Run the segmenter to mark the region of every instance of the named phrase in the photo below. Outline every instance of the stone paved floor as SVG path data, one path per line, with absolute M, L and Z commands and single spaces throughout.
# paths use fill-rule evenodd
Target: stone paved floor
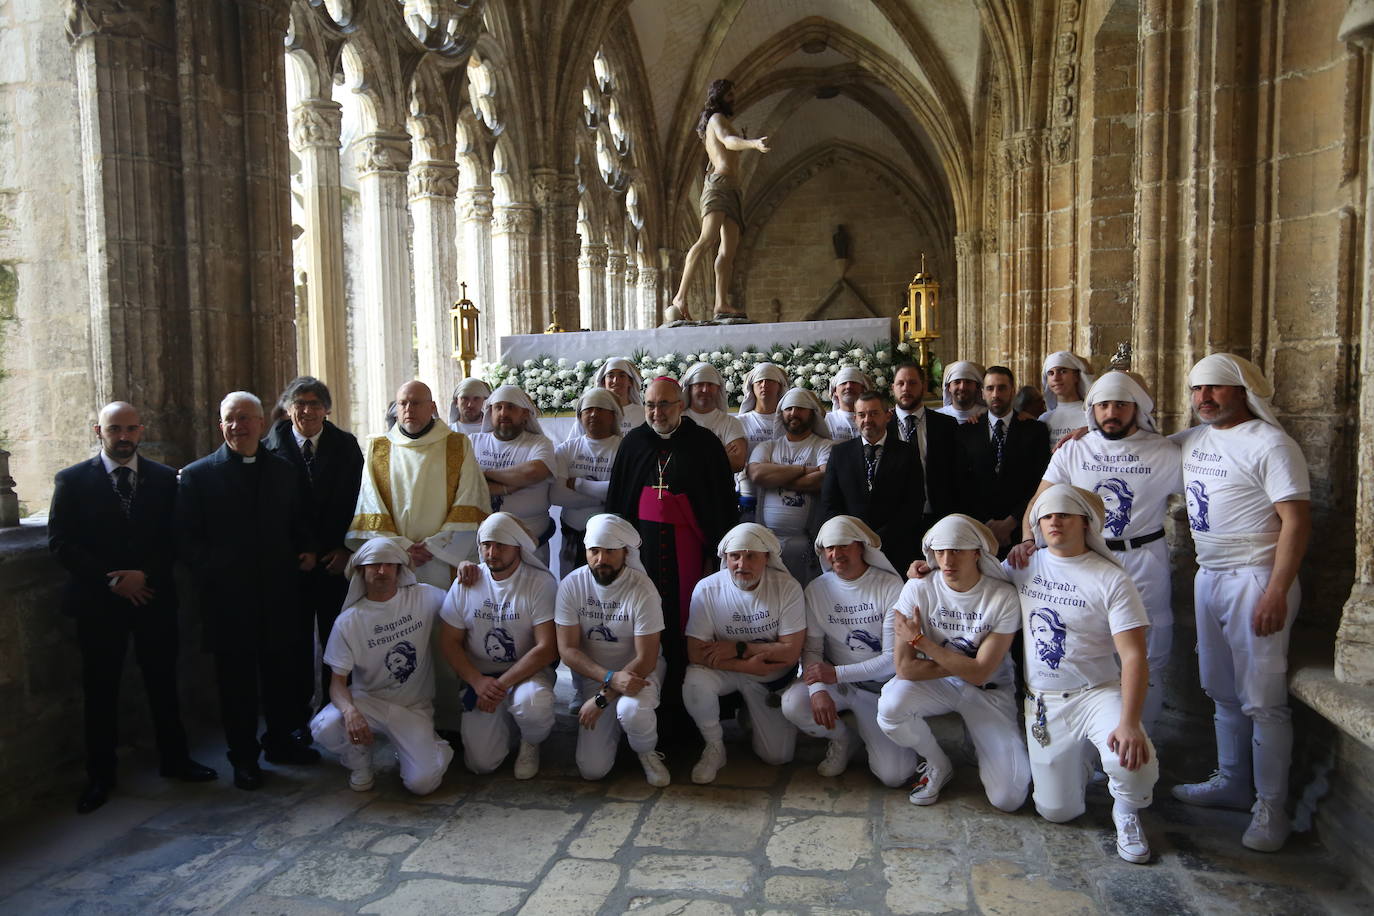
M 252 914 L 379 913 L 731 914 L 832 913 L 1370 913 L 1374 900 L 1307 834 L 1298 834 L 1281 855 L 1250 853 L 1237 842 L 1249 815 L 1183 808 L 1166 791 L 1181 774 L 1169 767 L 1170 750 L 1196 743 L 1162 732 L 1166 770 L 1155 805 L 1143 819 L 1156 856 L 1149 866 L 1130 866 L 1115 856 L 1108 797 L 1102 787 L 1091 788 L 1088 814 L 1068 826 L 1045 823 L 1028 805 L 1016 815 L 1001 814 L 986 803 L 974 769 L 963 765 L 935 807 L 917 808 L 870 777 L 861 757 L 843 778 L 825 781 L 814 773 L 822 743 L 803 738 L 794 765 L 775 769 L 757 763 L 735 727 L 726 724 L 730 762 L 713 787 L 694 787 L 687 777 L 696 749 L 670 761 L 675 783 L 662 791 L 646 786 L 636 760 L 624 750 L 615 770 L 601 783 L 584 783 L 571 765 L 575 723 L 562 715 L 536 780 L 517 783 L 507 766 L 490 777 L 472 777 L 456 761 L 441 789 L 419 800 L 402 790 L 393 767 L 368 794 L 349 791 L 342 768 L 270 768 L 266 788 L 249 794 L 230 787 L 219 749 L 207 733 L 198 758 L 221 767 L 221 780 L 207 787 L 172 784 L 158 778 L 146 752 L 123 762 L 124 782 L 105 808 L 82 818 L 71 812 L 72 798 L 42 800 L 0 834 L 0 913 L 222 912 Z M 937 730 L 959 764 L 961 729 L 943 720 Z

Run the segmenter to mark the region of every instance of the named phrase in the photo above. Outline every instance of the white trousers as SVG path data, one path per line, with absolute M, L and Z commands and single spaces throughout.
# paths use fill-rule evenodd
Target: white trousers
M 793 758 L 797 732 L 793 725 L 784 717 L 780 708 L 767 705 L 768 690 L 765 685 L 742 673 L 722 671 L 689 664 L 684 678 L 683 689 L 684 705 L 706 741 L 722 741 L 723 731 L 720 721 L 719 697 L 739 692 L 749 712 L 752 729 L 752 746 L 758 758 L 771 765 L 782 765 Z
M 508 692 L 494 712 L 486 713 L 476 707 L 463 713 L 460 726 L 465 764 L 470 771 L 477 774 L 489 773 L 501 766 L 511 747 L 511 724 L 517 725 L 522 741 L 538 745 L 547 738 L 554 724 L 554 691 L 555 673 L 550 669 L 543 669 Z
M 1138 809 L 1150 806 L 1159 771 L 1158 759 L 1153 744 L 1149 744 L 1150 761 L 1132 772 L 1122 765 L 1118 754 L 1108 746 L 1109 734 L 1119 725 L 1122 707 L 1122 694 L 1119 684 L 1109 684 L 1079 692 L 1042 694 L 1050 743 L 1043 747 L 1032 732 L 1037 716 L 1036 695 L 1027 696 L 1025 703 L 1025 730 L 1034 787 L 1033 797 L 1038 814 L 1052 822 L 1064 822 L 1079 816 L 1085 809 L 1084 793 L 1091 771 L 1088 744 L 1097 748 L 1112 797 Z
M 614 765 L 620 734 L 624 733 L 632 750 L 639 753 L 655 750 L 658 742 L 657 716 L 661 687 L 666 671 L 666 660 L 660 655 L 654 672 L 648 679 L 648 683 L 636 696 L 620 696 L 601 712 L 593 729 L 579 727 L 575 756 L 579 772 L 584 779 L 595 780 L 604 777 Z M 583 677 L 579 697 L 584 702 L 600 690 L 600 684 Z
M 1194 588 L 1201 686 L 1215 703 L 1219 769 L 1229 779 L 1252 783 L 1259 797 L 1280 804 L 1286 801 L 1293 735 L 1287 685 L 1288 647 L 1291 630 L 1300 602 L 1300 589 L 1296 578 L 1287 595 L 1288 614 L 1283 629 L 1264 638 L 1253 634 L 1252 613 L 1269 582 L 1270 567 L 1248 567 L 1225 570 L 1199 569 Z
M 866 748 L 870 770 L 881 782 L 890 787 L 900 786 L 912 777 L 917 763 L 916 753 L 907 747 L 900 746 L 884 733 L 878 723 L 879 695 L 852 684 L 825 684 L 820 686 L 834 701 L 837 712 L 850 711 L 853 715 L 857 731 Z M 844 740 L 850 737 L 850 727 L 838 717 L 834 729 L 827 729 L 816 722 L 811 704 L 811 694 L 808 685 L 799 679 L 785 691 L 782 701 L 782 713 L 796 728 L 813 737 Z
M 1159 539 L 1139 548 L 1114 552 L 1139 592 L 1146 610 L 1150 624 L 1147 634 L 1147 660 L 1149 676 L 1149 687 L 1141 716 L 1142 724 L 1147 732 L 1153 729 L 1162 709 L 1164 688 L 1163 682 L 1171 654 L 1173 635 L 1173 615 L 1171 601 L 1171 577 L 1166 539 Z
M 877 723 L 884 733 L 898 745 L 911 749 L 937 768 L 947 771 L 952 765 L 936 739 L 925 718 L 952 712 L 960 714 L 975 751 L 981 780 L 990 803 L 1001 810 L 1014 812 L 1024 803 L 1031 780 L 1031 772 L 1024 738 L 1016 720 L 1013 690 L 1006 688 L 983 690 L 959 678 L 947 677 L 917 682 L 893 677 L 883 688 L 877 708 Z
M 449 744 L 435 734 L 432 709 L 428 707 L 407 707 L 372 698 L 355 690 L 352 701 L 374 732 L 387 736 L 395 746 L 399 757 L 401 778 L 406 788 L 416 795 L 426 795 L 438 788 L 454 754 Z M 342 714 L 331 702 L 317 714 L 309 724 L 314 742 L 338 756 L 349 771 L 371 767 L 372 746 L 353 744 L 348 737 Z

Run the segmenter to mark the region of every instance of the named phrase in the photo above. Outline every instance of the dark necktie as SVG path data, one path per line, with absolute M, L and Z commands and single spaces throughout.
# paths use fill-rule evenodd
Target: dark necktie
M 312 440 L 306 439 L 303 445 L 302 452 L 306 469 L 309 476 L 313 482 L 313 475 L 314 471 L 316 454 L 314 445 Z
M 878 452 L 879 446 L 874 444 L 864 443 L 866 472 L 867 488 L 871 491 L 873 487 L 873 483 L 877 468 L 878 460 Z
M 994 419 L 993 424 L 992 437 L 995 454 L 995 473 L 1000 473 L 1000 468 L 1002 463 L 1006 432 L 1002 419 Z
M 908 414 L 903 420 L 903 440 L 907 442 L 914 442 L 916 433 L 916 419 L 914 414 Z
M 124 465 L 114 470 L 115 480 L 115 489 L 120 501 L 122 510 L 126 517 L 130 517 L 132 500 L 134 491 L 131 478 L 132 470 Z

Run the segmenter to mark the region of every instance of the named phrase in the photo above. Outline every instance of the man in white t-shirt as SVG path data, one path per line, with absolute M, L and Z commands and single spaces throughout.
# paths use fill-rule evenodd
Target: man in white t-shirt
M 686 631 L 688 666 L 683 685 L 683 702 L 706 742 L 703 754 L 691 773 L 693 783 L 712 783 L 726 759 L 720 715 L 720 696 L 740 692 L 751 722 L 753 750 L 766 764 L 779 765 L 792 760 L 797 732 L 781 713 L 779 693 L 794 679 L 807 627 L 802 590 L 780 561 L 780 545 L 770 530 L 756 523 L 743 523 L 729 530 L 718 546 L 722 570 L 698 582 L 693 592 Z
M 1024 735 L 1017 720 L 1013 666 L 1008 652 L 1020 627 L 1020 603 L 1007 575 L 996 559 L 997 542 L 989 528 L 968 516 L 952 513 L 933 526 L 923 538 L 923 550 L 931 574 L 906 582 L 892 614 L 895 677 L 884 686 L 878 705 L 878 724 L 890 739 L 922 756 L 920 775 L 908 798 L 913 805 L 934 805 L 954 770 L 925 719 L 950 712 L 959 714 L 975 750 L 981 779 L 989 802 L 1003 811 L 1015 811 L 1024 803 L 1030 782 L 1030 767 Z
M 805 586 L 820 572 L 812 542 L 819 523 L 819 496 L 832 443 L 823 408 L 813 392 L 795 387 L 783 397 L 779 411 L 783 417 L 785 434 L 754 447 L 747 472 L 760 498 L 756 520 L 772 531 L 780 540 L 783 563 L 799 584 Z
M 350 773 L 349 786 L 359 792 L 373 788 L 372 746 L 376 732 L 388 736 L 397 750 L 403 784 L 416 795 L 428 795 L 438 787 L 454 754 L 450 745 L 435 734 L 433 707 L 434 682 L 431 641 L 443 594 L 438 587 L 417 583 L 406 549 L 390 538 L 375 538 L 365 541 L 350 558 L 346 570 L 351 583 L 343 611 L 336 620 L 324 651 L 324 663 L 331 668 L 330 701 L 309 723 L 314 742 L 338 756 Z
M 946 366 L 942 380 L 943 406 L 937 411 L 954 418 L 960 423 L 973 422 L 986 410 L 981 401 L 981 390 L 986 373 L 982 366 L 970 361 L 957 361 Z
M 554 445 L 543 433 L 538 420 L 538 410 L 527 394 L 515 385 L 501 385 L 488 398 L 485 406 L 482 432 L 472 437 L 473 449 L 490 491 L 492 511 L 506 511 L 518 518 L 537 543 L 539 559 L 546 568 L 549 564 L 549 542 L 553 533 L 553 523 L 549 513 L 551 484 L 556 467 Z
M 1048 410 L 1037 418 L 1049 427 L 1051 447 L 1058 443 L 1062 437 L 1084 426 L 1085 399 L 1094 382 L 1087 363 L 1069 351 L 1058 351 L 1046 357 L 1042 369 L 1042 389 Z
M 1004 564 L 1019 592 L 1024 637 L 1025 717 L 1036 809 L 1047 820 L 1064 823 L 1085 811 L 1084 793 L 1091 770 L 1086 744 L 1096 746 L 1113 797 L 1118 855 L 1126 861 L 1143 865 L 1151 854 L 1137 811 L 1150 805 L 1159 769 L 1154 748 L 1139 719 L 1148 687 L 1146 640 L 1148 617 L 1134 585 L 1102 538 L 1103 505 L 1096 493 L 1057 483 L 1042 492 L 1033 505 L 1038 549 L 1023 569 Z
M 1202 423 L 1172 437 L 1181 445 L 1184 488 L 1199 567 L 1194 588 L 1201 684 L 1214 703 L 1219 768 L 1207 782 L 1174 787 L 1174 797 L 1191 804 L 1252 809 L 1253 818 L 1241 841 L 1257 851 L 1278 851 L 1292 829 L 1285 810 L 1293 732 L 1287 700 L 1287 655 L 1290 632 L 1301 601 L 1297 575 L 1310 535 L 1310 485 L 1307 464 L 1298 444 L 1282 430 L 1270 407 L 1273 388 L 1254 364 L 1230 354 L 1211 354 L 1193 367 L 1188 378 L 1194 409 Z
M 831 438 L 837 443 L 856 438 L 859 434 L 859 427 L 855 412 L 856 402 L 860 394 L 875 389 L 871 378 L 856 367 L 842 367 L 830 380 L 828 395 L 832 405 L 826 416 Z
M 621 408 L 613 393 L 603 388 L 592 388 L 583 393 L 576 406 L 577 423 L 573 435 L 555 447 L 556 470 L 551 487 L 551 503 L 562 507 L 561 520 L 562 545 L 559 558 L 559 572 L 562 577 L 586 562 L 583 541 L 583 533 L 590 518 L 603 512 L 611 471 L 621 440 L 620 430 Z
M 784 434 L 782 411 L 779 402 L 783 394 L 791 385 L 789 377 L 781 368 L 772 363 L 764 362 L 754 367 L 744 378 L 744 392 L 737 417 L 746 434 L 747 452 L 750 457 L 759 445 Z M 746 471 L 736 474 L 736 482 L 740 495 L 741 521 L 756 521 L 757 492 Z
M 448 413 L 448 425 L 453 431 L 463 433 L 471 438 L 482 430 L 484 404 L 492 392 L 491 387 L 481 379 L 469 377 L 464 379 L 455 387 L 451 400 Z
M 466 767 L 481 775 L 498 769 L 509 752 L 512 722 L 520 731 L 520 744 L 513 772 L 516 779 L 530 779 L 539 771 L 539 745 L 547 738 L 554 724 L 554 663 L 557 658 L 554 606 L 557 581 L 536 555 L 533 539 L 513 514 L 496 511 L 484 521 L 478 532 L 481 565 L 464 564 L 443 602 L 440 646 L 447 661 L 465 685 L 460 725 Z
M 695 423 L 713 432 L 725 448 L 732 474 L 743 470 L 748 458 L 748 444 L 744 428 L 736 416 L 729 414 L 722 375 L 711 364 L 698 361 L 688 368 L 681 381 L 688 407 L 687 414 Z
M 622 357 L 615 357 L 607 360 L 594 373 L 592 384 L 594 388 L 604 388 L 614 396 L 621 408 L 618 433 L 622 437 L 632 429 L 645 423 L 646 415 L 643 403 L 643 381 L 639 371 L 633 361 Z
M 1105 511 L 1104 535 L 1106 542 L 1133 581 L 1146 608 L 1150 624 L 1147 650 L 1150 686 L 1141 719 L 1147 732 L 1154 727 L 1163 704 L 1163 680 L 1171 654 L 1173 623 L 1169 551 L 1163 526 L 1169 496 L 1182 488 L 1180 451 L 1177 444 L 1157 433 L 1152 415 L 1154 402 L 1140 381 L 1124 371 L 1110 371 L 1096 380 L 1088 394 L 1086 417 L 1090 432 L 1082 438 L 1070 440 L 1054 452 L 1036 496 L 1055 483 L 1065 483 L 1096 492 L 1103 500 Z M 1022 565 L 1034 548 L 1034 524 L 1028 511 L 1022 523 L 1023 541 L 1012 550 L 1011 565 Z
M 852 713 L 862 745 L 866 746 L 870 771 L 887 786 L 898 786 L 911 777 L 916 765 L 915 753 L 896 745 L 878 726 L 879 693 L 893 673 L 891 610 L 901 592 L 903 582 L 881 550 L 881 539 L 856 517 L 840 515 L 824 523 L 815 540 L 813 548 L 827 571 L 808 585 L 804 592 L 807 620 L 806 638 L 802 656 L 802 678 L 794 682 L 783 695 L 782 712 L 793 725 L 810 736 L 829 739 L 826 754 L 816 772 L 831 778 L 844 772 L 856 747 L 850 727 L 838 715 L 846 709 Z
M 576 762 L 584 779 L 601 779 L 612 768 L 621 731 L 640 761 L 650 786 L 667 787 L 671 779 L 658 747 L 657 711 L 666 665 L 660 650 L 660 635 L 664 628 L 661 600 L 639 559 L 640 534 L 632 524 L 616 515 L 600 514 L 589 520 L 585 536 L 587 563 L 564 578 L 558 589 L 556 615 L 559 652 L 570 669 L 582 679 Z

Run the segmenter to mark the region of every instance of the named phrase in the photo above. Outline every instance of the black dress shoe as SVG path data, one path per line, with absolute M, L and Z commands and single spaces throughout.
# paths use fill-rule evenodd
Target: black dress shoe
M 109 792 L 111 787 L 109 784 L 98 782 L 90 782 L 77 799 L 76 810 L 78 814 L 87 814 L 92 812 L 104 805 L 108 799 Z
M 251 791 L 262 787 L 264 780 L 264 774 L 260 767 L 256 763 L 246 766 L 235 766 L 233 770 L 233 782 L 236 788 Z
M 310 765 L 320 762 L 320 753 L 312 747 L 304 746 L 289 741 L 282 744 L 264 748 L 264 755 L 267 761 L 274 764 L 293 765 Z
M 161 776 L 187 782 L 207 782 L 217 779 L 217 772 L 213 769 L 188 758 L 173 764 L 164 764 L 160 769 Z

